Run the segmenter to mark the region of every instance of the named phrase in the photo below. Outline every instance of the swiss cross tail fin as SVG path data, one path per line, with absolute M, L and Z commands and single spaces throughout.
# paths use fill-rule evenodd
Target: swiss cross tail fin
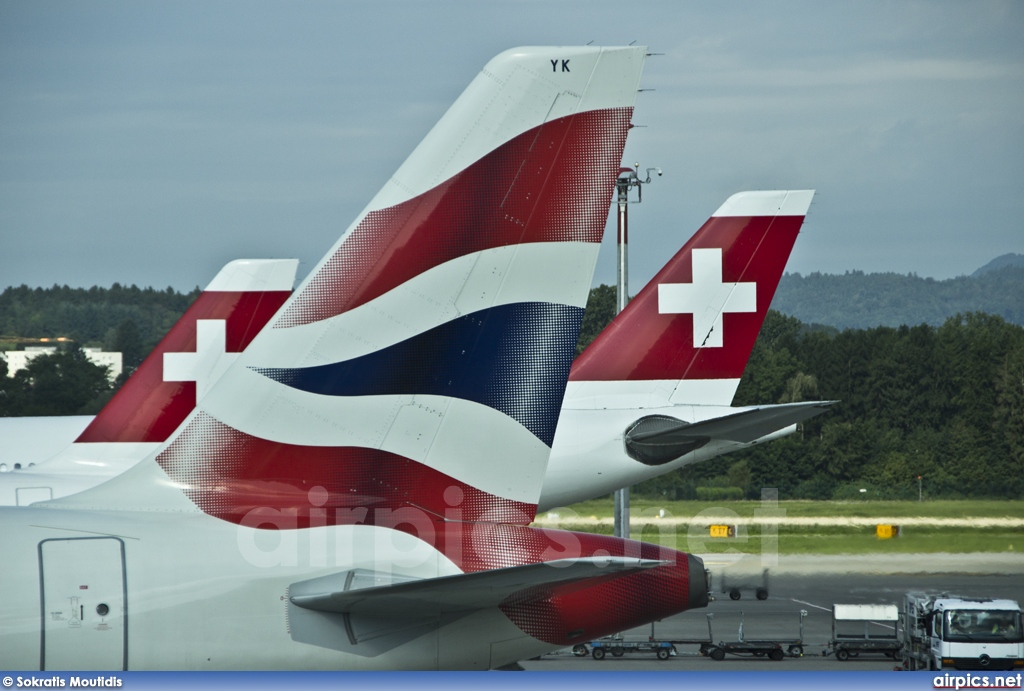
M 410 507 L 437 517 L 457 505 L 461 519 L 522 523 L 532 520 L 544 475 L 582 315 L 621 160 L 646 48 L 517 48 L 495 57 L 482 71 L 243 354 L 207 394 L 181 430 L 155 457 L 158 467 L 196 508 L 225 520 L 244 523 L 256 508 L 296 513 L 298 526 L 309 525 L 311 508 L 335 518 L 357 506 L 368 521 Z
M 813 190 L 743 192 L 731 196 L 579 357 L 572 368 L 569 395 L 577 398 L 623 394 L 651 396 L 651 403 L 728 405 L 732 399 L 813 196 Z
M 195 408 L 198 382 L 208 386 L 219 376 L 225 365 L 246 347 L 277 311 L 291 293 L 298 263 L 295 259 L 272 260 L 244 259 L 231 262 L 222 269 L 71 445 L 38 466 L 38 472 L 100 475 L 117 473 L 143 459 L 171 435 Z M 176 376 L 166 365 L 178 357 L 179 372 Z
M 276 260 L 241 259 L 230 262 L 221 270 L 77 439 L 76 443 L 122 442 L 161 442 L 167 439 L 196 406 L 197 385 L 209 388 L 229 360 L 244 350 L 281 306 L 291 293 L 298 264 L 296 259 Z

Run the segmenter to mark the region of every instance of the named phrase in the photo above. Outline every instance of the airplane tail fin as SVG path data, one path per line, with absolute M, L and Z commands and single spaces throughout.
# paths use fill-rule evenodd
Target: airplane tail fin
M 519 48 L 499 55 L 488 64 L 224 376 L 154 460 L 195 507 L 218 518 L 243 524 L 255 509 L 296 512 L 298 528 L 310 524 L 312 510 L 365 522 L 409 508 L 438 517 L 457 504 L 462 519 L 525 523 L 533 519 L 625 141 L 646 48 Z
M 298 260 L 246 260 L 234 260 L 223 267 L 203 291 L 72 444 L 44 461 L 36 470 L 43 473 L 84 474 L 99 477 L 119 473 L 147 456 L 172 434 L 195 408 L 198 388 L 205 390 L 220 376 L 226 365 L 244 349 L 277 311 L 292 292 Z
M 730 405 L 812 198 L 813 190 L 745 192 L 732 195 L 580 356 L 573 365 L 567 396 L 577 399 L 627 396 L 643 405 L 694 404 Z
M 213 383 L 229 362 L 249 344 L 274 315 L 291 293 L 299 260 L 263 260 L 245 259 L 233 261 L 225 265 L 107 404 L 74 442 L 78 444 L 123 443 L 157 443 L 166 440 L 179 426 L 196 405 L 196 401 Z

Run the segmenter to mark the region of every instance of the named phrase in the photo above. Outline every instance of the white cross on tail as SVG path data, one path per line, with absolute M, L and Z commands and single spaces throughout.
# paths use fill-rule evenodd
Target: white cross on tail
M 694 249 L 691 254 L 692 262 L 692 284 L 659 284 L 658 289 L 658 310 L 660 314 L 693 313 L 693 347 L 723 347 L 723 312 L 756 312 L 756 282 L 734 283 L 722 283 L 722 248 L 705 249 Z
M 238 353 L 226 353 L 226 322 L 222 320 L 196 320 L 196 353 L 164 353 L 163 381 L 195 381 L 197 403 L 220 377 L 238 356 Z

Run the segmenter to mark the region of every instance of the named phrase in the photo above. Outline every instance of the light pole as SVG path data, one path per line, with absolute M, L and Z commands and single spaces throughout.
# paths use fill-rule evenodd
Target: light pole
M 658 176 L 662 176 L 662 169 L 654 167 L 646 169 L 647 176 L 645 180 L 641 180 L 636 173 L 640 165 L 636 162 L 633 168 L 621 168 L 616 184 L 618 209 L 617 238 L 617 314 L 622 312 L 628 303 L 628 205 L 632 203 L 638 204 L 642 202 L 642 185 L 651 183 L 651 172 L 656 171 Z M 628 540 L 630 534 L 629 513 L 629 488 L 625 487 L 614 492 L 614 535 Z M 634 188 L 638 191 L 635 200 L 629 199 L 629 191 Z

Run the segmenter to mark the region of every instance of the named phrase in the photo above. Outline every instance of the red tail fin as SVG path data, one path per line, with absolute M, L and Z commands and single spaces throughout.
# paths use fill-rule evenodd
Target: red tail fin
M 102 442 L 163 442 L 196 406 L 197 386 L 206 376 L 197 370 L 194 379 L 187 379 L 188 374 L 165 371 L 165 364 L 174 362 L 174 358 L 205 358 L 207 365 L 213 366 L 214 353 L 201 351 L 217 349 L 222 355 L 239 354 L 260 331 L 290 295 L 298 260 L 236 260 L 225 266 L 79 437 L 75 443 Z M 189 369 L 185 361 L 178 370 Z M 165 353 L 172 359 L 165 362 Z
M 577 395 L 628 393 L 653 393 L 657 387 L 673 403 L 710 403 L 728 405 L 744 369 L 811 200 L 814 191 L 743 192 L 730 197 L 625 309 L 575 361 L 569 381 L 607 383 L 603 386 L 573 387 Z

